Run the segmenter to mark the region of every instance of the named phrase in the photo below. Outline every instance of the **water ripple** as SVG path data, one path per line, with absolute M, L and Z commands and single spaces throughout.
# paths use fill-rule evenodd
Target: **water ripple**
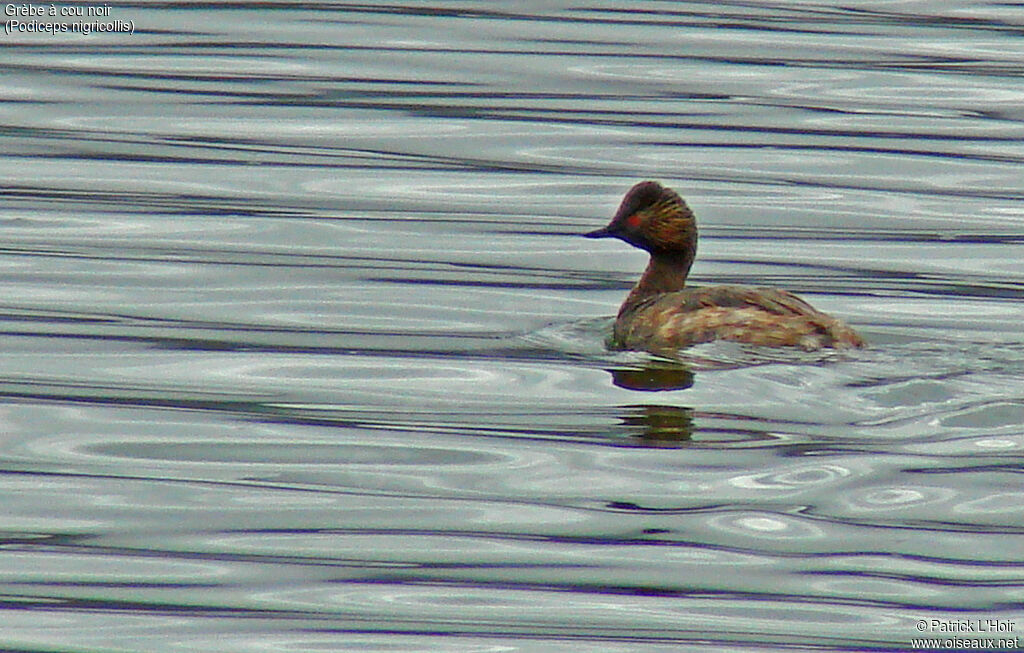
M 111 18 L 136 22 L 136 34 L 9 34 L 5 44 L 0 270 L 6 289 L 0 311 L 0 467 L 4 650 L 203 648 L 210 651 L 345 649 L 632 651 L 688 648 L 904 650 L 924 620 L 1021 619 L 1021 373 L 1021 143 L 1019 12 L 1003 4 L 950 6 L 928 1 L 831 7 L 778 3 L 640 3 L 624 6 L 455 5 L 115 6 Z M 612 317 L 645 262 L 642 253 L 577 238 L 610 218 L 627 187 L 648 176 L 680 189 L 700 218 L 701 246 L 692 281 L 788 287 L 857 326 L 871 342 L 863 351 L 811 355 L 709 343 L 669 360 L 605 348 Z

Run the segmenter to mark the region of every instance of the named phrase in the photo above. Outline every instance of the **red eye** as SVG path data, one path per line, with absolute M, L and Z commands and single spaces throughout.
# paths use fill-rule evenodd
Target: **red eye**
M 641 220 L 638 214 L 635 213 L 627 217 L 626 221 L 626 225 L 634 229 L 640 227 Z

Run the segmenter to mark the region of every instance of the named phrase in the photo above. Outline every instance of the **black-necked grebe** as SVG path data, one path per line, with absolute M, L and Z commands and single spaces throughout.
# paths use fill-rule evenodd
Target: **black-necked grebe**
M 608 227 L 584 234 L 588 238 L 618 238 L 650 253 L 650 263 L 620 308 L 614 327 L 614 345 L 619 348 L 660 353 L 714 340 L 729 340 L 765 346 L 796 346 L 808 349 L 858 347 L 864 344 L 863 339 L 845 323 L 818 311 L 793 294 L 779 289 L 725 285 L 686 289 L 685 282 L 696 253 L 697 231 L 695 216 L 678 194 L 654 181 L 637 183 L 627 194 Z

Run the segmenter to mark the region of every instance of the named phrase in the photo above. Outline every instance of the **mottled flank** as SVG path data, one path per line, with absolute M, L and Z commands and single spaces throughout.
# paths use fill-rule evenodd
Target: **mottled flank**
M 662 352 L 714 340 L 727 340 L 766 346 L 796 346 L 809 351 L 827 347 L 842 348 L 863 346 L 863 340 L 849 327 L 840 321 L 816 310 L 794 295 L 777 289 L 734 286 L 716 286 L 702 289 L 690 289 L 657 295 L 620 314 L 616 320 L 614 338 L 617 345 L 623 348 Z
M 716 340 L 727 340 L 774 347 L 793 346 L 807 349 L 861 347 L 864 340 L 843 322 L 818 311 L 797 296 L 782 290 L 736 286 L 717 286 L 702 288 L 685 288 L 685 281 L 696 254 L 697 236 L 696 221 L 692 212 L 677 194 L 655 182 L 642 182 L 629 191 L 612 221 L 606 228 L 585 234 L 592 238 L 615 237 L 649 252 L 652 256 L 647 268 L 622 305 L 615 324 L 613 341 L 621 348 L 666 353 L 694 344 Z

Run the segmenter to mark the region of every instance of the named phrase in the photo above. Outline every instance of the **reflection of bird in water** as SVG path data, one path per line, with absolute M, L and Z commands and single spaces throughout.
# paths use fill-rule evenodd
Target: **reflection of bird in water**
M 641 427 L 642 431 L 638 436 L 644 445 L 659 447 L 676 447 L 688 442 L 693 434 L 693 412 L 691 408 L 659 405 L 645 405 L 629 407 L 630 412 L 622 417 L 623 423 L 629 426 Z
M 698 343 L 716 340 L 729 340 L 764 346 L 797 346 L 806 349 L 857 347 L 864 345 L 862 338 L 842 321 L 820 312 L 795 295 L 779 289 L 725 285 L 687 289 L 685 282 L 696 253 L 697 229 L 694 214 L 675 192 L 652 181 L 636 184 L 627 194 L 611 223 L 606 227 L 584 235 L 591 238 L 615 237 L 648 252 L 651 262 L 620 308 L 614 327 L 614 344 L 617 348 L 666 353 Z
M 694 380 L 694 375 L 689 369 L 669 362 L 662 364 L 653 361 L 646 366 L 635 368 L 618 368 L 609 370 L 612 375 L 614 384 L 624 389 L 650 391 L 677 390 L 691 387 Z
M 693 412 L 690 408 L 660 405 L 623 406 L 624 413 L 621 418 L 624 425 L 638 428 L 640 442 L 646 446 L 669 447 L 679 446 L 690 440 L 693 430 Z M 656 392 L 689 388 L 693 383 L 693 373 L 681 364 L 670 362 L 652 361 L 642 367 L 609 369 L 615 385 L 625 389 Z

